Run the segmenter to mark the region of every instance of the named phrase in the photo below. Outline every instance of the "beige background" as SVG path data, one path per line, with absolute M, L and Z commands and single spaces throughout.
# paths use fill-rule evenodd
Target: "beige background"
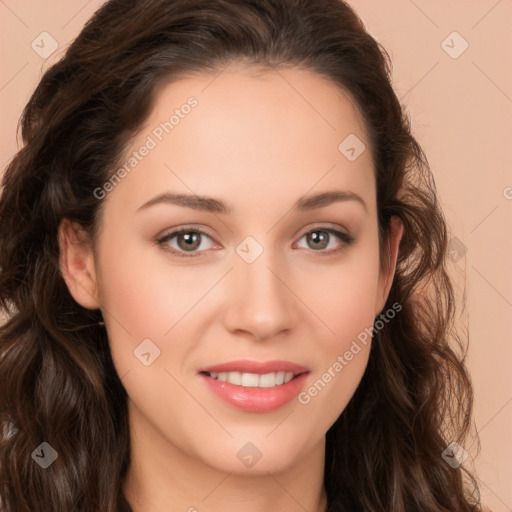
M 469 365 L 476 391 L 475 414 L 476 428 L 480 435 L 481 451 L 474 461 L 480 477 L 483 501 L 496 512 L 512 510 L 512 342 L 510 334 L 512 313 L 511 230 L 512 208 L 512 68 L 510 64 L 512 51 L 512 0 L 350 0 L 372 35 L 383 44 L 392 58 L 394 86 L 412 117 L 414 133 L 425 150 L 434 173 L 441 200 L 455 241 L 452 262 L 453 274 L 463 286 L 465 275 L 468 310 L 463 320 L 469 324 Z M 0 33 L 1 43 L 0 106 L 2 118 L 0 142 L 0 162 L 2 171 L 18 147 L 15 135 L 18 118 L 43 70 L 56 60 L 93 12 L 102 4 L 102 0 L 50 0 L 44 1 L 0 0 Z M 39 52 L 51 48 L 49 36 L 39 36 L 43 32 L 49 33 L 58 43 L 58 49 L 45 60 L 31 48 L 32 42 L 39 45 Z M 476 446 L 466 446 L 472 462 Z

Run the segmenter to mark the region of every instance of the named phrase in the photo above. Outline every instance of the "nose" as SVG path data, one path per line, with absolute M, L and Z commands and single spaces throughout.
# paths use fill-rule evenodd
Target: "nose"
M 241 259 L 235 263 L 235 267 L 230 274 L 227 286 L 228 301 L 225 317 L 226 328 L 232 332 L 242 331 L 259 340 L 264 340 L 274 337 L 283 331 L 293 329 L 298 317 L 297 305 L 300 303 L 294 294 L 289 274 L 285 269 L 285 265 L 279 264 L 269 251 L 264 251 L 254 262 L 248 263 Z

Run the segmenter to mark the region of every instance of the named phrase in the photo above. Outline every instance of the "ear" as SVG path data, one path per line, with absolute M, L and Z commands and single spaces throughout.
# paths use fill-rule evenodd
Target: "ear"
M 93 252 L 90 244 L 84 235 L 82 230 L 68 219 L 63 219 L 59 225 L 58 236 L 60 252 L 59 261 L 59 266 L 64 279 L 71 294 L 77 303 L 88 309 L 96 309 L 100 308 L 97 286 L 95 265 Z
M 400 241 L 403 235 L 403 224 L 401 220 L 398 216 L 392 216 L 390 222 L 390 236 L 388 248 L 388 252 L 384 267 L 386 267 L 380 271 L 379 277 L 375 316 L 377 316 L 383 309 L 388 297 L 395 273 Z

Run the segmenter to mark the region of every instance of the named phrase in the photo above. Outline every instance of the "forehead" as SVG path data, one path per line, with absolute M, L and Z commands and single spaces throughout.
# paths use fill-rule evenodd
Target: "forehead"
M 142 128 L 127 152 L 124 164 L 133 152 L 144 146 L 151 147 L 116 188 L 113 195 L 122 193 L 148 199 L 152 194 L 161 193 L 164 189 L 229 198 L 230 205 L 239 197 L 246 201 L 248 191 L 263 204 L 271 191 L 292 195 L 294 200 L 314 188 L 325 189 L 344 186 L 365 194 L 370 203 L 373 192 L 373 165 L 369 151 L 365 150 L 354 160 L 347 158 L 344 140 L 353 141 L 369 149 L 369 144 L 361 115 L 348 94 L 331 81 L 313 72 L 296 68 L 273 69 L 233 64 L 216 74 L 194 74 L 166 84 L 158 90 L 152 109 Z
M 196 73 L 164 85 L 156 93 L 153 108 L 145 124 L 147 130 L 157 127 L 163 121 L 169 120 L 173 113 L 183 107 L 193 97 L 198 105 L 179 119 L 181 130 L 173 130 L 173 136 L 179 137 L 179 132 L 188 132 L 184 126 L 194 124 L 194 133 L 188 133 L 188 138 L 195 133 L 203 145 L 209 141 L 215 143 L 221 142 L 216 134 L 229 135 L 232 140 L 239 140 L 249 135 L 254 137 L 252 147 L 259 152 L 262 148 L 255 146 L 259 140 L 264 141 L 266 149 L 284 150 L 287 142 L 302 142 L 317 147 L 319 141 L 325 140 L 327 146 L 332 149 L 332 143 L 352 129 L 362 138 L 366 137 L 363 118 L 349 93 L 327 78 L 311 71 L 298 68 L 265 68 L 240 64 L 232 64 L 214 74 Z M 247 152 L 250 148 L 244 145 L 243 149 Z M 188 116 L 192 121 L 183 122 Z M 279 133 L 279 140 L 274 139 Z M 236 152 L 236 146 L 231 151 Z

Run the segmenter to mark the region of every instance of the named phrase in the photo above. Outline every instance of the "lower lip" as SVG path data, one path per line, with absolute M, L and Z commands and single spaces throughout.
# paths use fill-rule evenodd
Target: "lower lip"
M 306 372 L 294 378 L 287 383 L 268 388 L 252 387 L 246 387 L 220 381 L 212 378 L 204 374 L 200 374 L 212 391 L 224 400 L 240 409 L 250 412 L 269 412 L 279 408 L 294 398 L 301 390 L 307 377 L 308 373 Z

